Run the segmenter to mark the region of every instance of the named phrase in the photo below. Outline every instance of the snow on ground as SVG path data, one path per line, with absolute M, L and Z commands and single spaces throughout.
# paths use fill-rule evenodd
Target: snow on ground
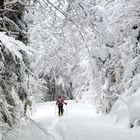
M 37 122 L 37 126 L 35 126 L 30 122 L 27 121 L 28 125 L 25 122 L 20 125 L 20 128 L 10 132 L 7 139 L 5 140 L 47 140 L 52 140 L 51 136 L 48 135 L 43 132 L 47 130 L 56 140 L 109 140 L 139 140 L 140 138 L 140 128 L 138 127 L 134 129 L 122 128 L 118 127 L 118 125 L 115 126 L 115 124 L 113 120 L 108 116 L 101 116 L 98 114 L 96 114 L 96 110 L 95 112 L 93 105 L 80 103 L 76 103 L 75 101 L 68 101 L 67 109 L 65 105 L 65 112 L 64 116 L 60 117 L 57 116 L 57 109 L 55 105 L 55 102 L 42 103 L 38 104 L 36 110 L 37 110 L 32 118 L 34 120 Z M 40 130 L 41 127 L 43 131 Z

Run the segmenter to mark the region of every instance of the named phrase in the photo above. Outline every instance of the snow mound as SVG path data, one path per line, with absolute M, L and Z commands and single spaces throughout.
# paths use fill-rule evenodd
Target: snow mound
M 118 126 L 123 127 L 124 127 L 128 128 L 129 124 L 129 119 L 128 115 L 129 117 L 128 107 L 125 103 L 118 99 L 113 106 L 111 110 L 111 114 L 110 112 L 111 118 L 112 116 L 115 120 L 115 122 Z
M 136 93 L 131 96 L 130 97 L 128 101 L 129 116 L 130 122 L 131 123 L 134 125 L 140 125 L 139 120 L 140 122 L 140 88 Z

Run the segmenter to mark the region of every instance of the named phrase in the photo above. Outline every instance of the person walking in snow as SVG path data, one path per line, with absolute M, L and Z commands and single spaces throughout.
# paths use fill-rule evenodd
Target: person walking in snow
M 62 116 L 64 111 L 63 106 L 64 104 L 67 105 L 66 101 L 65 103 L 63 97 L 61 96 L 60 95 L 56 101 L 56 105 L 58 105 L 58 115 L 61 116 Z

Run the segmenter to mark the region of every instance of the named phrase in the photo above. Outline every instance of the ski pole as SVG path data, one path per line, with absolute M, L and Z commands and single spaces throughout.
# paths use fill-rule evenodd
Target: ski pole
M 56 117 L 56 113 L 57 109 L 56 108 L 57 106 L 55 104 L 55 115 Z
M 66 114 L 68 114 L 67 109 L 67 104 L 66 107 Z

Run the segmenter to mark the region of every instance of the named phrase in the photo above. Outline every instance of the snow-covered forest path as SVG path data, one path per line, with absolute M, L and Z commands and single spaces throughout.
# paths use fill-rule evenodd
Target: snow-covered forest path
M 68 108 L 65 107 L 65 113 L 63 117 L 58 117 L 56 113 L 57 111 L 54 102 L 48 103 L 39 104 L 39 105 L 35 114 L 34 115 L 33 119 L 37 121 L 40 125 L 48 130 L 48 132 L 54 136 L 56 140 L 139 140 L 140 138 L 139 129 L 133 129 L 121 128 L 115 125 L 108 117 L 102 117 L 97 114 L 92 105 L 90 105 L 79 103 L 75 103 L 74 101 L 70 101 L 69 103 L 68 101 Z

